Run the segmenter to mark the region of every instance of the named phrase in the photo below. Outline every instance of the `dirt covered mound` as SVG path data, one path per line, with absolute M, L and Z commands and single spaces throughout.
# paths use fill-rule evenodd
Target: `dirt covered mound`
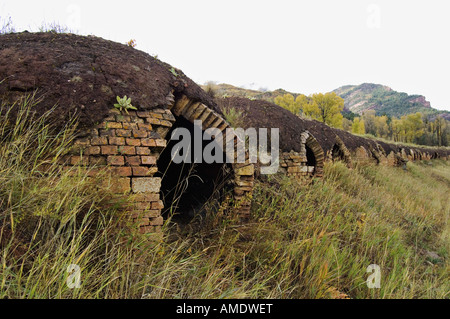
M 292 150 L 296 151 L 300 151 L 301 147 L 300 134 L 307 130 L 315 137 L 325 152 L 331 150 L 336 143 L 336 134 L 340 137 L 350 149 L 354 149 L 361 145 L 365 146 L 374 143 L 370 140 L 358 137 L 344 131 L 335 129 L 315 120 L 306 120 L 294 115 L 289 111 L 277 105 L 264 100 L 252 100 L 244 98 L 235 97 L 216 99 L 217 107 L 223 115 L 224 110 L 234 108 L 243 112 L 243 118 L 244 128 L 254 127 L 257 128 L 280 128 L 280 146 L 281 150 L 288 152 Z
M 303 121 L 290 112 L 272 103 L 262 100 L 251 100 L 244 98 L 235 97 L 221 98 L 215 100 L 217 107 L 216 111 L 223 115 L 226 110 L 235 109 L 243 113 L 239 123 L 242 128 L 280 128 L 280 149 L 287 152 L 294 150 L 300 153 L 301 145 L 300 134 L 307 129 Z
M 87 127 L 101 121 L 116 101 L 116 96 L 122 97 L 126 95 L 132 99 L 132 104 L 140 109 L 151 109 L 157 107 L 165 107 L 179 95 L 184 94 L 192 99 L 200 101 L 208 105 L 214 104 L 211 98 L 197 85 L 180 71 L 143 52 L 128 46 L 92 36 L 85 37 L 71 34 L 37 33 L 23 33 L 0 35 L 0 82 L 0 102 L 10 104 L 19 98 L 36 90 L 38 97 L 42 98 L 42 102 L 36 107 L 39 114 L 57 104 L 53 117 L 61 123 L 74 114 L 79 116 L 80 127 Z
M 362 146 L 369 151 L 374 150 L 379 151 L 378 144 L 387 156 L 391 151 L 398 153 L 403 149 L 409 154 L 410 150 L 424 152 L 436 157 L 444 157 L 450 154 L 450 151 L 443 149 L 434 149 L 423 147 L 412 148 L 407 146 L 386 143 L 381 141 L 375 141 L 367 138 L 356 136 L 348 132 L 338 129 L 332 128 L 319 121 L 302 119 L 281 107 L 267 101 L 261 100 L 252 100 L 244 98 L 234 97 L 224 98 L 216 99 L 217 111 L 223 114 L 225 110 L 233 108 L 242 112 L 243 117 L 242 122 L 244 128 L 254 127 L 255 128 L 280 128 L 280 147 L 282 151 L 288 152 L 292 150 L 296 151 L 300 151 L 300 134 L 307 130 L 314 136 L 321 146 L 325 153 L 331 151 L 337 142 L 337 137 L 341 138 L 348 150 L 353 151 Z

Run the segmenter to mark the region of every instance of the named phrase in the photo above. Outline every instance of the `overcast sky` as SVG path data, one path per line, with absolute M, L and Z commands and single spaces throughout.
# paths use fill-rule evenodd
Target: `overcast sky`
M 0 4 L 0 17 L 4 18 L 10 16 L 18 31 L 26 29 L 33 32 L 44 22 L 57 22 L 83 34 L 91 34 L 123 43 L 136 38 L 137 47 L 180 69 L 200 85 L 209 80 L 251 88 L 284 89 L 289 91 L 307 94 L 330 91 L 343 85 L 369 82 L 387 85 L 398 91 L 414 94 L 425 95 L 435 108 L 450 110 L 450 0 L 394 0 L 386 1 L 370 0 L 252 1 L 248 0 L 206 1 L 138 1 L 133 0 L 109 1 L 45 0 L 35 1 L 3 0 Z

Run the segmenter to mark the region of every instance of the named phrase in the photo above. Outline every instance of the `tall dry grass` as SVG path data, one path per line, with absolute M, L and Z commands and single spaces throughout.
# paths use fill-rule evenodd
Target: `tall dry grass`
M 122 226 L 124 222 L 121 205 L 112 203 L 108 189 L 101 188 L 102 180 L 90 178 L 88 173 L 75 168 L 71 171 L 62 170 L 58 163 L 74 138 L 72 125 L 55 134 L 46 120 L 48 115 L 37 118 L 32 116 L 33 100 L 29 98 L 20 105 L 19 117 L 13 120 L 4 105 L 0 113 L 0 298 L 449 298 L 449 204 L 450 170 L 448 162 L 434 161 L 430 165 L 409 163 L 407 172 L 399 168 L 376 166 L 360 166 L 350 171 L 343 163 L 326 164 L 324 178 L 306 187 L 287 177 L 276 175 L 257 181 L 253 199 L 252 218 L 244 225 L 233 217 L 234 203 L 226 199 L 218 211 L 209 213 L 206 218 L 194 221 L 180 232 L 167 221 L 159 241 L 127 232 Z M 381 270 L 381 289 L 369 289 L 366 284 L 367 266 L 378 264 Z M 81 268 L 81 288 L 72 289 L 66 284 L 71 275 L 66 268 L 75 263 Z

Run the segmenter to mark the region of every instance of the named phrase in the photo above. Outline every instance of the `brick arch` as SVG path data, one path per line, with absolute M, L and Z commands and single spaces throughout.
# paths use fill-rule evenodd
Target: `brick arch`
M 314 156 L 315 160 L 315 165 L 314 176 L 319 177 L 323 177 L 324 159 L 325 159 L 324 152 L 322 148 L 316 139 L 309 131 L 304 131 L 306 132 L 302 133 L 302 138 L 305 142 L 305 146 L 307 146 L 311 151 Z
M 377 165 L 381 164 L 383 161 L 383 156 L 377 146 L 377 149 L 371 145 L 369 145 L 369 151 L 371 155 L 372 159 L 374 159 L 375 160 Z
M 195 101 L 183 95 L 183 96 L 175 101 L 169 108 L 173 115 L 182 117 L 192 123 L 197 120 L 202 121 L 202 129 L 217 128 L 222 133 L 224 142 L 229 139 L 226 134 L 226 129 L 231 128 L 229 125 L 220 115 L 201 102 Z M 254 165 L 250 161 L 248 151 L 245 154 L 245 163 L 237 163 L 233 161 L 232 166 L 234 174 L 234 198 L 239 204 L 238 214 L 243 218 L 248 218 L 250 214 L 251 199 L 253 191 L 254 181 Z M 234 140 L 234 161 L 238 154 L 237 145 L 237 137 L 233 136 Z
M 331 152 L 331 157 L 333 161 L 338 160 L 340 160 L 347 164 L 347 165 L 350 169 L 353 165 L 350 152 L 349 151 L 342 140 L 336 134 L 336 142 Z

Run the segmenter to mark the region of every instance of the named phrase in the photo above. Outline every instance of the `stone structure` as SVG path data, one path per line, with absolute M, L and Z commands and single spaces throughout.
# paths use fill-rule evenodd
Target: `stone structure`
M 195 102 L 184 96 L 166 109 L 155 109 L 142 111 L 120 111 L 112 108 L 104 121 L 88 131 L 88 135 L 75 141 L 71 154 L 64 158 L 64 165 L 71 166 L 81 166 L 90 167 L 89 172 L 93 174 L 106 170 L 112 174 L 112 191 L 118 194 L 134 194 L 130 209 L 131 218 L 138 223 L 141 233 L 159 232 L 163 223 L 162 210 L 164 206 L 160 197 L 161 177 L 154 177 L 158 170 L 158 160 L 161 153 L 167 145 L 167 133 L 176 121 L 176 117 L 182 116 L 189 121 L 202 120 L 204 125 L 203 129 L 216 128 L 224 132 L 229 126 L 218 114 L 200 102 Z M 253 164 L 248 163 L 247 155 L 247 163 L 233 164 L 234 174 L 234 195 L 239 207 L 238 213 L 243 218 L 247 218 L 250 213 L 254 171 Z
M 113 191 L 118 194 L 133 194 L 133 201 L 130 205 L 130 216 L 139 226 L 141 233 L 158 232 L 163 224 L 164 199 L 161 194 L 162 186 L 167 179 L 158 169 L 166 159 L 164 150 L 170 142 L 169 133 L 174 128 L 192 123 L 196 120 L 202 120 L 202 130 L 216 128 L 225 136 L 224 141 L 233 141 L 235 148 L 234 156 L 238 156 L 238 141 L 236 136 L 226 136 L 229 125 L 225 120 L 224 109 L 233 108 L 242 113 L 243 128 L 278 128 L 280 133 L 280 170 L 300 179 L 323 176 L 324 159 L 343 160 L 350 168 L 355 162 L 393 165 L 404 165 L 404 161 L 441 158 L 447 159 L 450 155 L 449 150 L 400 146 L 371 140 L 329 127 L 322 123 L 301 118 L 278 106 L 266 101 L 253 101 L 241 98 L 220 99 L 215 101 L 181 71 L 143 52 L 125 45 L 90 36 L 86 37 L 69 34 L 40 33 L 36 34 L 25 33 L 0 35 L 0 103 L 11 106 L 11 115 L 14 115 L 16 102 L 37 91 L 36 97 L 42 101 L 33 108 L 39 116 L 51 110 L 51 121 L 62 128 L 76 115 L 78 120 L 78 137 L 70 154 L 62 160 L 66 168 L 84 166 L 92 176 L 104 171 L 111 175 Z M 244 163 L 237 164 L 234 158 L 231 162 L 233 192 L 238 214 L 244 219 L 249 217 L 255 171 L 246 152 Z M 113 106 L 117 98 L 126 95 L 131 98 L 136 111 L 117 111 Z
M 315 138 L 307 131 L 300 135 L 301 144 L 301 148 L 300 152 L 291 151 L 289 152 L 281 152 L 280 157 L 280 171 L 285 172 L 288 176 L 292 176 L 298 179 L 302 179 L 314 177 L 323 177 L 324 154 L 322 149 Z

